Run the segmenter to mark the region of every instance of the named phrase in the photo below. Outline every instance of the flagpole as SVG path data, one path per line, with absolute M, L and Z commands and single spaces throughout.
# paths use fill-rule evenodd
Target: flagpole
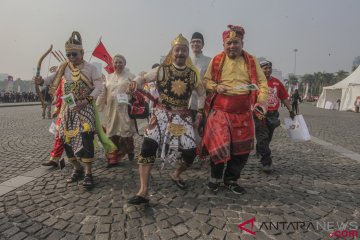
M 100 36 L 100 37 L 97 44 L 92 52 L 93 53 L 96 48 L 99 44 L 101 42 L 102 36 Z M 93 55 L 92 53 L 88 61 L 89 63 Z

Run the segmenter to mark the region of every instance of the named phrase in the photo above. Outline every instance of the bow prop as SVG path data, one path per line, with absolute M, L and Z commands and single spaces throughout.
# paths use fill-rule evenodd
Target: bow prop
M 41 76 L 40 75 L 41 66 L 42 62 L 46 56 L 50 53 L 53 47 L 53 45 L 50 46 L 50 47 L 40 58 L 37 65 L 36 76 L 37 77 Z M 39 86 L 40 85 L 35 84 L 35 90 L 37 95 L 38 95 L 43 108 L 45 107 L 45 104 L 44 97 L 41 93 Z

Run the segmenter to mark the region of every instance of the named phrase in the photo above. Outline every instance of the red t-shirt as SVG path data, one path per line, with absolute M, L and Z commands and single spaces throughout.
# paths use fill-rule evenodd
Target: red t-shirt
M 288 99 L 289 96 L 284 86 L 281 82 L 281 81 L 276 78 L 272 77 L 271 78 L 271 79 L 267 81 L 268 87 L 268 101 L 267 99 L 268 107 L 268 111 L 273 111 L 278 110 L 278 109 L 280 105 L 280 101 L 283 100 Z

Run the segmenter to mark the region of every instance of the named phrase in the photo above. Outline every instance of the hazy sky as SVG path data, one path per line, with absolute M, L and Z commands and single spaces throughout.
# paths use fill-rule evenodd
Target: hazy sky
M 164 0 L 0 0 L 0 35 L 1 39 L 0 50 L 0 72 L 27 79 L 31 78 L 39 58 L 52 43 L 55 49 L 64 50 L 64 44 L 74 29 L 81 33 L 86 54 L 84 59 L 88 60 L 100 37 L 111 55 L 121 52 L 127 59 L 127 66 L 135 74 L 148 69 L 169 51 L 171 41 L 180 33 L 190 39 L 194 30 L 203 33 L 205 40 L 204 54 L 212 57 L 222 50 L 222 33 L 228 24 L 241 25 L 245 28 L 244 49 L 258 57 L 265 57 L 273 62 L 273 66 L 285 74 L 294 72 L 294 48 L 298 49 L 297 55 L 296 74 L 314 73 L 318 71 L 335 72 L 339 70 L 351 71 L 353 58 L 360 55 L 360 0 L 196 0 L 186 0 L 180 1 Z M 42 75 L 46 75 L 49 62 L 45 58 Z M 52 58 L 50 66 L 57 65 L 56 59 Z M 98 61 L 94 57 L 92 61 Z

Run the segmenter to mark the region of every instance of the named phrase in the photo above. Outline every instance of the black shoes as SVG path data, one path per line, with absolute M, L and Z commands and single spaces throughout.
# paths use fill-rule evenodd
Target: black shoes
M 173 179 L 172 180 L 180 189 L 184 190 L 188 187 L 187 186 L 186 182 L 180 179 L 177 180 Z
M 129 204 L 138 205 L 143 204 L 147 204 L 149 203 L 149 199 L 145 198 L 141 196 L 135 195 L 135 196 L 129 199 L 128 202 Z
M 207 188 L 213 192 L 218 192 L 220 185 L 220 183 L 208 182 L 207 187 Z
M 265 173 L 271 173 L 273 169 L 272 166 L 272 164 L 266 164 L 268 165 L 264 165 L 263 164 L 262 169 Z
M 49 160 L 50 161 L 40 164 L 43 166 L 59 167 L 58 166 L 58 164 L 56 162 Z
M 240 195 L 245 193 L 245 189 L 237 184 L 238 183 L 224 183 L 224 186 L 234 193 Z
M 236 182 L 225 182 L 223 186 L 232 192 L 239 195 L 245 193 L 245 189 L 237 184 Z M 219 191 L 220 185 L 220 183 L 219 182 L 213 183 L 215 182 L 208 182 L 207 187 L 210 190 L 215 193 Z

